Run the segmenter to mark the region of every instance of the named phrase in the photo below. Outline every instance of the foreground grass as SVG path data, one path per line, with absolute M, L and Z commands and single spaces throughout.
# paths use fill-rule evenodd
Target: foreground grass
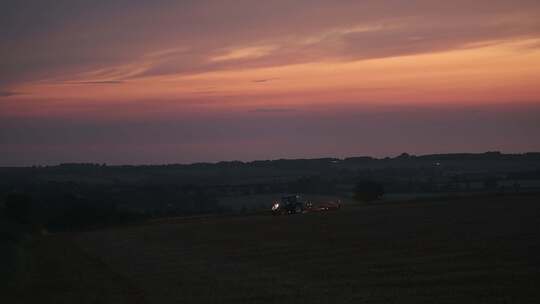
M 540 277 L 539 257 L 540 249 L 540 205 L 537 197 L 502 197 L 466 199 L 445 202 L 374 205 L 348 208 L 335 212 L 276 217 L 266 216 L 231 217 L 173 221 L 44 238 L 35 244 L 34 252 L 39 253 L 40 260 L 25 290 L 33 291 L 24 300 L 47 299 L 49 303 L 94 303 L 229 303 L 540 303 L 540 294 L 537 289 Z
M 96 258 L 87 256 L 79 247 L 73 244 L 67 235 L 57 236 L 33 236 L 12 246 L 17 254 L 10 260 L 15 261 L 18 265 L 11 265 L 18 271 L 9 277 L 10 281 L 4 284 L 0 297 L 0 303 L 78 303 L 82 304 L 91 303 L 144 303 L 143 295 L 139 290 L 130 285 L 128 280 L 111 271 L 109 267 Z

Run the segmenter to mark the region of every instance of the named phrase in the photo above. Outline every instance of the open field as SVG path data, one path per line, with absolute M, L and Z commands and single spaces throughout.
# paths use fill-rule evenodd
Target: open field
M 171 221 L 164 223 L 132 226 L 77 234 L 49 236 L 40 241 L 42 260 L 50 259 L 41 271 L 48 271 L 50 277 L 33 282 L 36 293 L 24 297 L 30 303 L 33 297 L 39 297 L 42 303 L 69 303 L 75 300 L 81 303 L 377 303 L 540 303 L 540 228 L 540 199 L 532 196 L 521 196 L 429 202 L 375 205 L 348 207 L 336 212 L 275 217 L 258 215 L 254 216 Z

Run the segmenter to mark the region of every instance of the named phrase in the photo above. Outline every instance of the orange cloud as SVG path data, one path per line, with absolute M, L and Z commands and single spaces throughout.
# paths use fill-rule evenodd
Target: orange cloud
M 25 92 L 24 99 L 42 103 L 41 107 L 34 106 L 29 111 L 36 112 L 64 106 L 68 109 L 75 104 L 96 106 L 110 104 L 127 105 L 137 111 L 137 102 L 149 103 L 168 111 L 185 111 L 189 108 L 221 109 L 229 111 L 235 108 L 240 109 L 298 107 L 309 107 L 313 105 L 402 104 L 445 104 L 449 103 L 482 104 L 517 102 L 539 102 L 540 90 L 536 82 L 540 77 L 540 48 L 534 47 L 540 40 L 530 39 L 443 52 L 357 61 L 326 61 L 270 67 L 245 69 L 234 69 L 211 72 L 142 77 L 117 81 L 98 80 L 93 76 L 86 79 L 78 78 L 60 83 L 30 83 L 15 89 L 20 92 Z M 274 81 L 254 82 L 253 79 L 278 79 Z M 141 106 L 139 112 L 144 113 L 149 108 Z
M 262 57 L 267 55 L 277 48 L 277 46 L 269 45 L 264 46 L 259 46 L 238 48 L 230 50 L 223 54 L 215 56 L 210 58 L 210 61 L 224 61 L 246 59 L 254 59 Z

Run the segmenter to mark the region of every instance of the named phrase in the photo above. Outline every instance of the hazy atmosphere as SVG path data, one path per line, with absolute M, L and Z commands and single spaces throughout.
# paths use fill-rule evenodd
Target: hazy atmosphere
M 41 304 L 115 304 L 208 303 L 299 304 L 540 303 L 540 1 L 336 0 L 221 0 L 2 0 L 0 6 L 0 303 Z
M 509 153 L 540 150 L 540 141 L 532 140 L 540 131 L 540 3 L 536 1 L 250 1 L 235 1 L 233 5 L 219 1 L 64 1 L 37 1 L 3 1 L 0 12 L 0 166 L 13 166 L 70 162 L 94 162 L 114 164 L 132 164 L 185 163 L 207 161 L 366 155 L 381 157 L 398 155 L 402 152 L 418 154 L 498 150 Z

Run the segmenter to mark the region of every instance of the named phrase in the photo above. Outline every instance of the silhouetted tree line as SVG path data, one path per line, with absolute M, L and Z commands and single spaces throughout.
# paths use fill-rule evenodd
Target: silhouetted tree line
M 103 164 L 64 164 L 56 166 L 38 166 L 22 168 L 12 168 L 0 167 L 0 197 L 2 217 L 30 226 L 40 225 L 52 229 L 77 229 L 98 225 L 106 225 L 148 217 L 204 214 L 209 213 L 227 213 L 233 211 L 219 204 L 219 198 L 258 194 L 303 193 L 346 196 L 353 194 L 362 201 L 377 199 L 383 193 L 453 192 L 468 191 L 498 191 L 502 185 L 527 192 L 525 187 L 519 187 L 520 180 L 540 180 L 540 153 L 504 154 L 497 152 L 478 153 L 442 154 L 417 156 L 405 153 L 393 158 L 354 157 L 343 159 L 332 158 L 258 161 L 248 162 L 235 161 L 231 162 L 139 166 L 110 166 Z
M 62 183 L 56 182 L 52 183 L 27 185 L 16 191 L 10 191 L 0 196 L 2 218 L 36 230 L 41 227 L 56 231 L 77 230 L 119 224 L 151 217 L 219 213 L 231 211 L 219 205 L 217 198 L 203 187 L 196 185 L 125 185 L 121 186 L 101 185 L 93 185 L 69 182 Z

